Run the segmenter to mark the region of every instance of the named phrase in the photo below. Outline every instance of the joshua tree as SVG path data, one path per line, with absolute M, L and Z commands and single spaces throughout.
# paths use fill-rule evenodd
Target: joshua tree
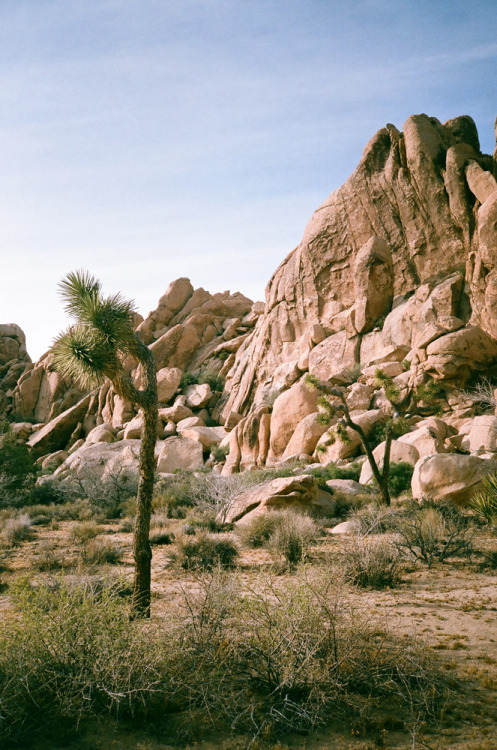
M 149 541 L 150 520 L 155 466 L 154 453 L 156 438 L 158 411 L 156 372 L 154 356 L 133 330 L 133 302 L 124 299 L 120 293 L 106 298 L 102 295 L 100 282 L 83 270 L 68 274 L 60 283 L 59 288 L 67 311 L 77 322 L 58 337 L 52 347 L 54 366 L 65 378 L 75 380 L 86 389 L 94 387 L 109 377 L 118 396 L 139 405 L 143 413 L 143 423 L 139 459 L 139 481 L 133 549 L 135 568 L 132 608 L 136 616 L 146 617 L 150 614 L 151 549 Z M 123 363 L 127 355 L 135 357 L 142 365 L 142 387 L 137 389 Z
M 386 416 L 383 422 L 384 444 L 383 461 L 381 471 L 376 461 L 371 443 L 365 431 L 351 417 L 344 393 L 341 389 L 331 387 L 309 374 L 306 379 L 310 386 L 318 389 L 322 395 L 318 401 L 321 412 L 320 421 L 324 424 L 330 424 L 335 416 L 339 417 L 337 424 L 328 432 L 330 444 L 337 439 L 350 443 L 350 439 L 347 429 L 354 430 L 359 436 L 375 480 L 379 488 L 382 500 L 386 507 L 390 505 L 389 477 L 390 473 L 390 459 L 392 440 L 410 430 L 406 419 L 407 415 L 420 410 L 419 401 L 430 402 L 440 394 L 440 387 L 431 379 L 415 390 L 408 388 L 403 391 L 394 383 L 393 379 L 379 369 L 375 372 L 375 386 L 383 388 L 386 397 L 394 409 L 393 416 Z

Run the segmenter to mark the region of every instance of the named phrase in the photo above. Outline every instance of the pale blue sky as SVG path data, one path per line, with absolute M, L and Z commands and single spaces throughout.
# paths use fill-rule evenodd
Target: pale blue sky
M 311 213 L 353 170 L 368 139 L 388 121 L 400 127 L 410 114 L 424 112 L 441 120 L 469 113 L 477 123 L 483 150 L 491 154 L 495 142 L 493 125 L 497 111 L 497 0 L 441 0 L 0 0 L 0 322 L 16 322 L 25 329 L 29 354 L 37 359 L 67 322 L 57 295 L 57 283 L 66 272 L 84 267 L 101 278 L 108 293 L 119 290 L 135 300 L 142 315 L 153 309 L 170 280 L 183 275 L 212 292 L 230 289 L 262 300 L 266 281 L 286 254 L 298 243 Z

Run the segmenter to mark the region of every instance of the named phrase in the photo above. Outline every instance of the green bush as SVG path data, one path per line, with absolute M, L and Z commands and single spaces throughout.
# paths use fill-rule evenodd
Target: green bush
M 355 462 L 347 467 L 339 467 L 332 463 L 325 466 L 305 469 L 304 472 L 314 476 L 320 486 L 324 486 L 326 481 L 333 479 L 351 479 L 358 482 L 361 471 L 361 463 Z
M 157 644 L 145 631 L 130 625 L 128 613 L 114 585 L 105 584 L 94 589 L 90 584 L 69 585 L 62 579 L 49 588 L 39 585 L 34 590 L 26 580 L 11 585 L 11 594 L 22 615 L 22 619 L 14 619 L 0 634 L 0 742 L 29 747 L 28 737 L 49 731 L 67 737 L 68 730 L 76 731 L 82 718 L 107 714 L 132 716 L 141 711 L 146 701 L 151 706 L 161 688 L 162 678 L 158 667 Z
M 78 544 L 85 544 L 96 537 L 104 531 L 105 528 L 93 521 L 86 521 L 75 526 L 71 529 L 70 536 L 70 540 Z
M 25 444 L 18 443 L 8 424 L 4 422 L 0 424 L 0 507 L 19 507 L 25 504 L 34 485 L 38 470 L 35 464 L 35 459 Z
M 201 533 L 192 538 L 179 540 L 171 560 L 185 570 L 209 570 L 217 567 L 226 568 L 233 567 L 238 556 L 238 548 L 232 539 L 215 537 L 205 533 Z
M 401 461 L 390 465 L 389 478 L 388 480 L 389 488 L 393 497 L 398 497 L 403 492 L 411 489 L 411 483 L 414 467 L 408 462 Z
M 491 524 L 497 524 L 497 472 L 486 476 L 481 480 L 482 490 L 471 499 L 469 506 L 475 513 L 478 517 Z

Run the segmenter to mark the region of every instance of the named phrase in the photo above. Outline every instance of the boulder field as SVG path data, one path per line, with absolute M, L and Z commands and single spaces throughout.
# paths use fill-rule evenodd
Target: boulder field
M 181 278 L 169 284 L 156 309 L 145 318 L 136 315 L 136 329 L 157 360 L 159 403 L 157 466 L 159 473 L 210 466 L 223 475 L 259 467 L 292 462 L 346 463 L 361 456 L 362 447 L 355 434 L 329 445 L 327 428 L 319 422 L 317 393 L 306 382 L 307 373 L 342 390 L 354 419 L 370 434 L 391 407 L 374 375 L 379 367 L 402 389 L 412 389 L 432 379 L 438 386 L 436 398 L 407 419 L 407 432 L 393 444 L 392 460 L 412 463 L 414 497 L 446 497 L 465 503 L 486 473 L 495 471 L 497 456 L 496 398 L 491 385 L 497 375 L 497 166 L 495 156 L 482 154 L 474 121 L 465 115 L 444 123 L 423 114 L 409 117 L 401 131 L 389 123 L 370 140 L 353 175 L 313 213 L 299 245 L 285 258 L 268 283 L 265 302 L 253 302 L 240 293 L 210 293 Z M 53 368 L 50 351 L 34 364 L 27 354 L 24 332 L 14 324 L 0 325 L 0 414 L 11 422 L 19 440 L 25 441 L 44 465 L 58 466 L 54 475 L 64 479 L 86 464 L 135 467 L 141 419 L 134 406 L 118 397 L 109 381 L 90 393 L 62 379 Z M 141 380 L 140 366 L 131 358 L 125 363 L 137 385 Z M 265 507 L 265 499 L 247 498 L 247 507 Z M 365 464 L 359 481 L 366 486 L 372 478 Z M 470 395 L 477 386 L 487 394 L 483 400 Z M 275 496 L 294 492 L 276 488 Z

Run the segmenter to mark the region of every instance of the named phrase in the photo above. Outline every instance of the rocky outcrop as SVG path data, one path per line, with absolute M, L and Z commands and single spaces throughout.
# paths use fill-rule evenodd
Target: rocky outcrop
M 271 385 L 276 368 L 287 361 L 306 369 L 301 339 L 312 326 L 320 325 L 328 337 L 307 355 L 309 371 L 329 380 L 342 370 L 350 370 L 359 360 L 364 368 L 373 361 L 401 361 L 407 356 L 414 365 L 422 364 L 438 378 L 460 378 L 463 362 L 450 371 L 443 362 L 447 344 L 452 348 L 452 339 L 427 354 L 426 347 L 442 336 L 451 336 L 471 319 L 471 324 L 493 337 L 497 328 L 497 275 L 495 255 L 497 197 L 493 191 L 492 158 L 481 154 L 476 129 L 471 118 L 463 116 L 442 124 L 435 118 L 417 114 L 407 120 L 401 133 L 391 124 L 382 129 L 370 141 L 354 174 L 314 213 L 297 248 L 286 257 L 269 282 L 266 292 L 266 311 L 246 345 L 238 353 L 228 380 L 229 395 L 224 409 L 244 413 L 263 400 Z M 365 341 L 372 326 L 382 327 L 381 316 L 388 312 L 393 297 L 393 317 L 374 340 Z M 455 280 L 442 289 L 437 281 L 457 272 Z M 486 363 L 495 356 L 491 344 L 485 347 Z M 418 290 L 415 302 L 409 302 L 409 294 Z M 479 360 L 474 369 L 482 369 L 483 363 Z
M 416 464 L 412 480 L 413 497 L 418 499 L 429 498 L 436 500 L 450 500 L 460 505 L 466 505 L 469 500 L 481 487 L 481 481 L 484 476 L 497 471 L 497 461 L 485 459 L 471 455 L 430 455 L 423 458 Z

